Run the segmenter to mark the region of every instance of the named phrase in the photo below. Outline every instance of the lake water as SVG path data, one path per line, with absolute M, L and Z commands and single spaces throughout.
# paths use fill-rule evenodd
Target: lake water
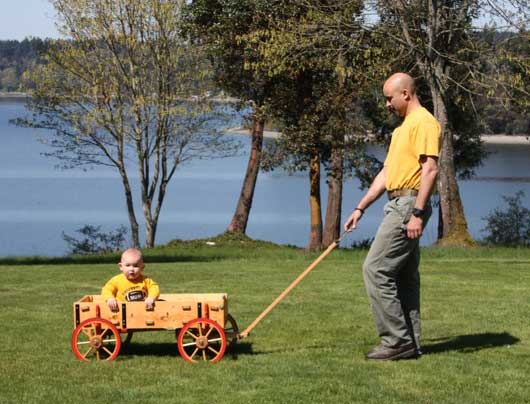
M 8 120 L 25 115 L 24 103 L 17 101 L 2 100 L 0 104 L 0 190 L 0 256 L 63 255 L 67 253 L 67 246 L 62 237 L 62 232 L 77 236 L 75 231 L 86 224 L 101 225 L 103 230 L 110 231 L 122 224 L 128 226 L 127 213 L 119 177 L 112 169 L 99 167 L 89 172 L 75 170 L 59 171 L 54 168 L 55 161 L 40 155 L 48 149 L 36 140 L 46 132 L 9 125 Z M 159 245 L 173 239 L 191 239 L 217 235 L 225 230 L 231 219 L 240 190 L 248 158 L 246 154 L 231 158 L 195 161 L 179 169 L 171 182 L 160 218 L 156 241 Z M 282 172 L 260 173 L 257 185 L 247 233 L 250 237 L 285 244 L 305 246 L 308 241 L 309 223 L 308 179 L 306 174 L 288 175 Z M 524 205 L 530 207 L 530 145 L 489 145 L 488 150 L 492 153 L 477 172 L 477 179 L 459 182 L 470 231 L 475 238 L 483 237 L 481 230 L 485 225 L 483 218 L 495 208 L 503 205 L 502 195 L 512 195 L 519 190 L 525 191 Z M 356 232 L 346 238 L 341 245 L 348 246 L 355 240 L 372 237 L 382 217 L 382 208 L 385 201 L 381 199 L 368 210 Z M 344 186 L 343 221 L 363 194 L 356 180 L 350 180 Z M 422 237 L 422 245 L 432 244 L 436 239 L 437 211 Z M 322 180 L 322 197 L 325 204 L 327 186 Z M 249 138 L 238 137 L 247 147 L 243 150 L 248 150 Z M 141 210 L 137 210 L 137 217 L 141 222 Z

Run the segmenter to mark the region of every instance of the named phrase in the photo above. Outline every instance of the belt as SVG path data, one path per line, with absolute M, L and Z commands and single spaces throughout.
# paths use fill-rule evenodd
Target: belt
M 399 189 L 395 190 L 391 190 L 387 191 L 388 196 L 389 200 L 392 200 L 398 197 L 409 196 L 416 196 L 418 195 L 418 191 L 413 189 Z

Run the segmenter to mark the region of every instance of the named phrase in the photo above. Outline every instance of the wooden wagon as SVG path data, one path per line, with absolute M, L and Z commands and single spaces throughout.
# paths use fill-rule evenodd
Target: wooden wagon
M 81 360 L 113 360 L 118 356 L 121 345 L 120 333 L 128 333 L 125 342 L 130 341 L 133 332 L 155 330 L 176 330 L 178 346 L 181 357 L 190 362 L 201 360 L 215 362 L 221 359 L 227 347 L 227 341 L 231 346 L 239 339 L 246 338 L 254 327 L 311 271 L 338 245 L 345 233 L 335 241 L 312 263 L 245 329 L 240 333 L 234 318 L 228 313 L 228 300 L 226 294 L 162 294 L 155 304 L 154 310 L 146 310 L 144 302 L 121 302 L 117 312 L 111 311 L 100 295 L 87 295 L 74 303 L 74 330 L 71 342 L 76 357 Z
M 134 331 L 175 330 L 177 337 L 178 349 L 182 357 L 188 361 L 204 360 L 213 362 L 220 361 L 228 345 L 237 341 L 238 329 L 235 320 L 228 312 L 228 302 L 227 295 L 223 293 L 215 294 L 162 294 L 156 302 L 153 310 L 146 310 L 144 301 L 134 302 L 119 302 L 119 310 L 114 312 L 109 309 L 106 303 L 100 295 L 87 295 L 73 303 L 74 330 L 71 341 L 73 352 L 79 360 L 113 360 L 118 356 L 122 343 L 121 334 L 127 334 L 125 342 L 129 343 Z

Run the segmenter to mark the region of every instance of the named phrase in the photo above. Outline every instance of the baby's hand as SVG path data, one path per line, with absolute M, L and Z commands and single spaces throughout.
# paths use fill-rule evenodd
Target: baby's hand
M 150 297 L 145 300 L 146 311 L 147 310 L 153 310 L 154 308 L 155 303 L 155 299 L 151 297 Z
M 107 300 L 107 304 L 111 311 L 115 312 L 119 310 L 119 308 L 117 300 L 115 298 L 111 298 Z

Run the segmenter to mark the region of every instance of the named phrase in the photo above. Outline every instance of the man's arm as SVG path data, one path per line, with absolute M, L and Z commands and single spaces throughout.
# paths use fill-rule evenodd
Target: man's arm
M 374 179 L 367 192 L 358 204 L 356 208 L 349 217 L 346 221 L 344 225 L 344 230 L 349 231 L 356 228 L 358 222 L 366 209 L 384 193 L 386 189 L 386 175 L 387 169 L 385 165 Z
M 438 170 L 438 161 L 437 157 L 431 156 L 420 156 L 420 163 L 422 167 L 420 182 L 420 186 L 414 207 L 423 210 L 425 207 L 436 181 Z M 407 226 L 407 236 L 412 239 L 420 237 L 423 230 L 423 219 L 412 215 Z

